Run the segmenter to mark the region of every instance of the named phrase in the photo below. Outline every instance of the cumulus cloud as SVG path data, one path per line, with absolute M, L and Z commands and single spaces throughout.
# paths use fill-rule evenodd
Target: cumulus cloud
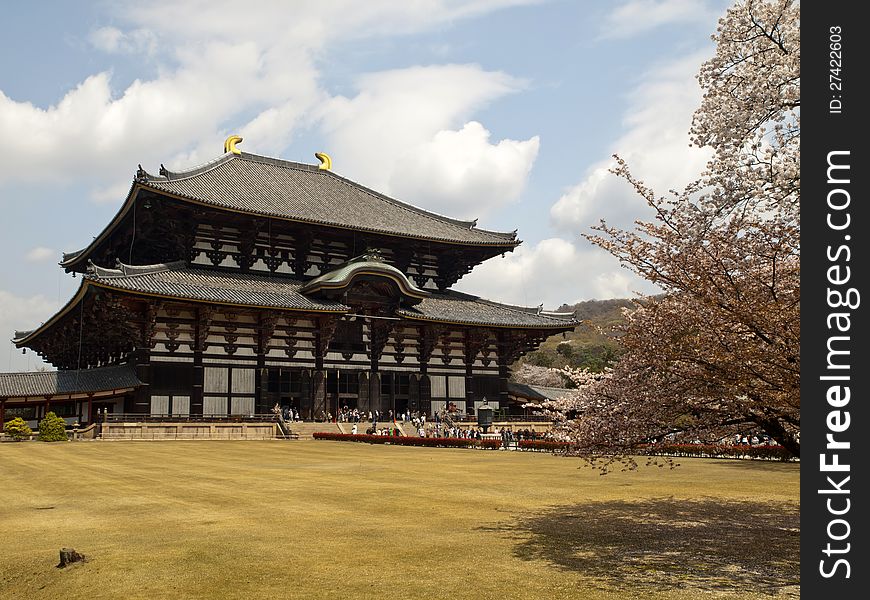
M 56 254 L 55 250 L 42 246 L 38 246 L 33 248 L 25 254 L 25 259 L 30 262 L 42 262 L 55 258 Z
M 623 120 L 626 131 L 612 146 L 613 151 L 627 161 L 634 175 L 662 195 L 671 189 L 679 189 L 698 177 L 711 156 L 708 151 L 689 146 L 689 132 L 693 112 L 700 105 L 701 91 L 694 77 L 707 52 L 698 52 L 655 69 L 633 90 L 630 107 Z M 611 158 L 591 166 L 583 180 L 566 191 L 552 207 L 550 213 L 553 224 L 558 228 L 579 233 L 586 232 L 601 219 L 623 228 L 630 227 L 635 219 L 652 216 L 643 212 L 643 202 L 629 185 L 609 172 L 614 163 Z
M 637 293 L 656 293 L 655 289 L 620 267 L 616 259 L 600 250 L 586 246 L 582 247 L 563 238 L 556 237 L 543 240 L 534 245 L 523 245 L 501 258 L 493 258 L 478 266 L 458 283 L 457 289 L 485 297 L 490 300 L 523 306 L 537 306 L 543 302 L 545 309 L 554 309 L 565 303 L 570 303 L 593 298 L 621 298 L 632 297 Z
M 524 141 L 504 139 L 494 144 L 489 143 L 490 133 L 479 122 L 467 122 L 459 131 L 442 130 L 435 134 L 432 140 L 412 149 L 397 161 L 389 183 L 390 190 L 399 197 L 411 199 L 416 203 L 442 213 L 462 218 L 474 218 L 486 215 L 494 209 L 517 199 L 522 193 L 539 149 L 538 135 Z
M 357 79 L 358 94 L 351 98 L 336 97 L 322 107 L 322 127 L 327 133 L 336 171 L 376 189 L 432 210 L 456 216 L 475 217 L 516 199 L 521 193 L 538 151 L 540 139 L 490 141 L 491 133 L 478 122 L 465 120 L 475 111 L 498 98 L 521 89 L 526 83 L 499 71 L 487 71 L 476 65 L 439 65 L 413 67 L 369 74 Z
M 600 37 L 604 39 L 617 39 L 629 37 L 667 25 L 711 21 L 723 9 L 721 1 L 715 7 L 709 2 L 694 0 L 630 0 L 616 6 L 602 23 Z
M 285 2 L 259 2 L 255 11 L 246 4 L 228 0 L 182 2 L 162 0 L 144 5 L 138 2 L 115 3 L 112 7 L 116 25 L 97 28 L 88 36 L 92 45 L 106 52 L 146 54 L 152 57 L 159 75 L 151 79 L 137 79 L 124 89 L 114 89 L 110 72 L 92 73 L 56 103 L 46 108 L 11 99 L 0 90 L 0 127 L 17 146 L 0 165 L 0 185 L 11 182 L 86 183 L 94 187 L 94 198 L 119 202 L 108 193 L 130 183 L 137 163 L 155 171 L 162 162 L 173 168 L 189 167 L 216 156 L 227 133 L 238 133 L 247 138 L 245 150 L 274 154 L 287 147 L 300 123 L 310 123 L 329 96 L 321 82 L 317 64 L 328 45 L 359 37 L 411 33 L 532 0 L 430 0 L 408 3 L 374 0 L 364 3 L 341 0 L 297 4 L 289 11 Z M 417 111 L 438 113 L 420 119 L 435 124 L 427 137 L 413 140 L 417 143 L 430 142 L 437 131 L 457 126 L 456 114 L 469 115 L 478 97 L 474 92 L 463 96 L 459 110 L 448 100 L 443 108 L 436 103 L 420 104 Z M 500 95 L 485 89 L 481 93 L 489 98 Z M 501 86 L 515 85 L 506 75 Z
M 153 31 L 145 29 L 137 29 L 127 32 L 122 31 L 116 27 L 106 26 L 94 30 L 89 36 L 89 40 L 94 47 L 100 50 L 111 53 L 119 52 L 124 53 L 141 53 L 152 55 L 157 49 L 157 38 Z

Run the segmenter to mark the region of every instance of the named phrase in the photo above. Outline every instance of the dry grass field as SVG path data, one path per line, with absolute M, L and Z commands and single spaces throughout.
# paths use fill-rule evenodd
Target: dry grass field
M 674 470 L 653 467 L 601 476 L 573 459 L 536 453 L 378 446 L 322 441 L 190 441 L 148 442 L 0 443 L 0 598 L 148 598 L 299 598 L 460 599 L 791 598 L 799 596 L 799 464 L 690 459 Z M 89 560 L 58 570 L 59 548 L 72 546 Z

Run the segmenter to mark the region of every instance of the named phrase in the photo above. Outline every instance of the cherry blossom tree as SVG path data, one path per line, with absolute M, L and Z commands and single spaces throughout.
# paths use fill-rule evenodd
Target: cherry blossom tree
M 517 383 L 550 387 L 565 387 L 566 379 L 559 370 L 526 363 L 522 363 L 512 374 L 511 379 Z
M 577 443 L 579 453 L 626 456 L 661 436 L 713 442 L 742 431 L 765 432 L 794 454 L 799 454 L 800 368 L 800 294 L 799 193 L 800 91 L 799 5 L 788 0 L 740 0 L 725 13 L 713 38 L 717 44 L 716 54 L 701 67 L 698 79 L 705 92 L 691 129 L 693 144 L 713 149 L 713 156 L 699 180 L 662 198 L 632 175 L 627 164 L 617 157 L 616 174 L 629 182 L 656 214 L 655 222 L 636 222 L 634 230 L 621 230 L 602 222 L 587 238 L 620 259 L 623 265 L 657 285 L 665 294 L 638 301 L 639 308 L 627 315 L 627 324 L 621 340 L 626 352 L 612 371 L 602 376 L 572 373 L 580 392 L 547 408 L 560 415 L 563 434 Z

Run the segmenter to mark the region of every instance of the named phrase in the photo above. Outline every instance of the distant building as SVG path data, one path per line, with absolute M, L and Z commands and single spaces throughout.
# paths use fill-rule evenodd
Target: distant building
M 320 167 L 242 153 L 228 142 L 225 154 L 200 167 L 176 173 L 161 167 L 158 176 L 139 169 L 121 210 L 84 250 L 64 255 L 61 267 L 83 278 L 77 293 L 57 314 L 33 331 L 15 332 L 14 345 L 31 349 L 60 370 L 55 373 L 0 374 L 0 422 L 18 415 L 34 422 L 50 409 L 71 421 L 90 423 L 100 411 L 178 416 L 267 414 L 274 405 L 293 406 L 305 419 L 318 419 L 347 407 L 398 414 L 408 410 L 431 414 L 450 401 L 469 413 L 486 397 L 491 404 L 509 406 L 509 364 L 551 335 L 575 328 L 574 316 L 500 304 L 449 289 L 480 262 L 512 250 L 520 243 L 515 234 L 477 229 L 476 222 L 446 218 L 388 197 L 333 173 L 324 154 Z

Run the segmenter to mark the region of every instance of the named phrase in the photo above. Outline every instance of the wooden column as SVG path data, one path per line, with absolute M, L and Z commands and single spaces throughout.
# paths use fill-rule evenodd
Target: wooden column
M 312 381 L 311 371 L 306 369 L 302 373 L 302 386 L 301 388 L 304 392 L 304 396 L 300 400 L 299 407 L 300 417 L 305 420 L 310 420 L 313 418 Z
M 207 347 L 207 340 L 209 333 L 213 311 L 210 307 L 204 306 L 196 309 L 196 321 L 194 325 L 194 335 L 195 339 L 193 357 L 193 379 L 190 400 L 189 415 L 202 415 L 204 400 L 204 373 L 203 358 L 204 352 Z
M 88 426 L 94 422 L 93 417 L 93 394 L 89 394 L 87 401 L 87 420 Z
M 411 373 L 409 381 L 409 405 L 408 410 L 412 412 L 415 411 L 420 410 L 420 380 L 421 374 L 417 374 Z
M 381 402 L 380 375 L 378 371 L 374 370 L 369 373 L 368 384 L 369 405 L 372 411 L 377 410 L 381 412 L 382 420 L 386 420 L 383 416 L 389 409 L 389 407 L 384 407 Z
M 136 376 L 143 384 L 135 390 L 133 398 L 133 405 L 130 412 L 139 413 L 150 413 L 150 400 L 151 396 L 150 389 L 151 370 L 150 359 L 150 348 L 138 348 L 133 352 Z
M 374 410 L 376 407 L 371 404 L 370 397 L 370 380 L 369 373 L 361 370 L 358 374 L 358 406 L 361 411 L 365 411 Z
M 4 432 L 5 422 L 5 409 L 6 399 L 2 399 L 0 402 L 0 432 Z
M 314 419 L 322 415 L 325 419 L 328 409 L 325 404 L 326 373 L 321 369 L 317 369 L 313 374 L 311 381 L 311 394 L 312 414 L 307 418 Z
M 510 374 L 509 366 L 515 353 L 509 334 L 500 330 L 497 336 L 497 351 L 499 386 L 499 408 L 504 409 L 508 407 L 509 402 L 508 381 Z
M 261 312 L 258 319 L 257 358 L 255 376 L 255 412 L 268 413 L 272 407 L 268 405 L 267 399 L 268 393 L 268 373 L 265 362 L 278 320 L 278 315 L 270 312 Z

